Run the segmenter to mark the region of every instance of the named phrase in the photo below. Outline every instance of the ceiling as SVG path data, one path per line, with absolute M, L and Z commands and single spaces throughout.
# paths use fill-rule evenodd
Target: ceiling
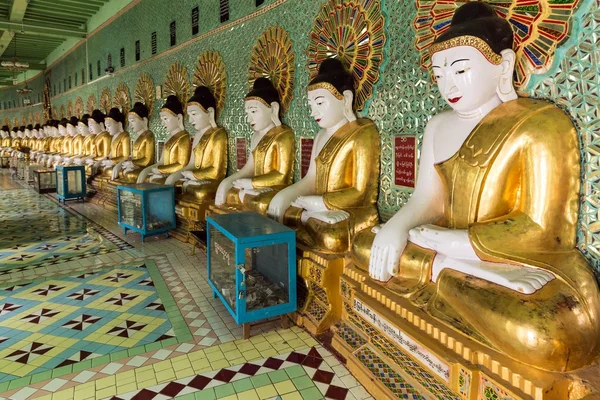
M 86 23 L 108 0 L 0 0 L 0 60 L 11 60 L 16 56 L 19 60 L 30 64 L 29 74 L 33 76 L 35 72 L 45 69 L 44 61 L 48 55 L 62 44 L 66 38 L 85 38 L 87 31 Z M 10 84 L 14 73 L 0 66 L 0 85 Z

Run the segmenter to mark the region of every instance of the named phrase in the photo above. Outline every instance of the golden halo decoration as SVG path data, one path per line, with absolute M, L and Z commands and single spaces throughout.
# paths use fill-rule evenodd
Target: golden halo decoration
M 96 100 L 95 96 L 92 94 L 90 94 L 87 100 L 86 105 L 86 112 L 91 115 L 94 110 L 97 109 Z
M 153 81 L 151 77 L 148 73 L 144 73 L 139 79 L 136 85 L 134 93 L 134 103 L 139 102 L 147 106 L 148 112 L 148 117 L 150 118 L 154 110 L 155 94 L 155 90 Z
M 10 119 L 6 117 L 3 121 L 3 125 L 7 126 L 10 130 L 11 124 Z
M 129 89 L 127 85 L 122 81 L 117 87 L 114 97 L 113 102 L 113 106 L 119 108 L 124 115 L 128 115 L 127 114 L 131 108 L 131 101 Z
M 40 111 L 36 111 L 34 115 L 34 121 L 36 124 L 40 124 L 42 123 L 41 119 L 41 115 Z
M 15 117 L 13 121 L 13 128 L 15 127 L 19 128 L 21 126 L 20 121 L 18 117 Z
M 34 119 L 33 112 L 29 112 L 28 117 L 28 124 L 32 124 L 33 126 L 34 122 Z
M 111 105 L 112 104 L 111 97 L 110 89 L 108 88 L 104 88 L 101 93 L 99 102 L 101 111 L 105 113 L 106 114 L 110 111 Z
M 217 110 L 215 110 L 218 115 L 223 110 L 226 96 L 227 81 L 227 77 L 225 65 L 221 56 L 217 51 L 211 50 L 203 52 L 198 58 L 193 78 L 193 87 L 204 86 L 208 88 L 215 98 Z
M 190 95 L 190 87 L 188 71 L 186 67 L 181 62 L 177 62 L 172 64 L 169 70 L 163 86 L 163 95 L 164 99 L 171 95 L 175 95 L 180 101 L 182 103 L 184 114 L 186 113 L 186 105 Z
M 27 118 L 27 117 L 24 113 L 21 117 L 22 126 L 24 126 L 28 125 Z
M 59 115 L 61 119 L 64 118 L 66 118 L 66 112 L 64 104 L 62 106 L 61 104 Z
M 57 107 L 53 107 L 51 111 L 52 111 L 52 119 L 57 120 L 58 120 L 58 114 L 56 108 Z
M 67 118 L 71 118 L 73 115 L 73 105 L 72 101 L 69 101 L 67 105 Z
M 283 27 L 277 26 L 272 26 L 262 33 L 252 50 L 250 59 L 248 80 L 251 88 L 257 78 L 264 77 L 270 79 L 279 93 L 281 101 L 281 113 L 283 116 L 289 108 L 293 97 L 296 67 L 295 64 L 295 55 L 289 33 Z
M 81 97 L 77 97 L 75 102 L 74 111 L 74 116 L 75 116 L 79 119 L 81 119 L 84 113 L 84 107 L 83 100 Z
M 384 49 L 386 41 L 385 28 L 385 18 L 379 1 L 365 0 L 329 0 L 323 6 L 315 18 L 313 27 L 309 36 L 309 44 L 307 48 L 308 66 L 311 81 L 318 73 L 318 69 L 324 60 L 330 58 L 338 58 L 353 75 L 355 88 L 355 107 L 357 111 L 362 111 L 373 94 L 375 84 L 379 81 L 381 67 L 384 61 Z
M 557 48 L 566 42 L 571 36 L 574 15 L 578 7 L 583 1 L 579 0 L 561 1 L 535 0 L 516 0 L 512 1 L 498 0 L 485 0 L 484 2 L 492 6 L 498 15 L 509 22 L 514 32 L 514 40 L 513 49 L 517 56 L 514 85 L 518 90 L 526 87 L 531 75 L 546 73 L 552 66 Z M 415 48 L 421 53 L 421 64 L 423 68 L 429 69 L 431 65 L 429 49 L 434 40 L 448 29 L 456 9 L 465 4 L 465 0 L 415 0 L 417 11 L 413 24 L 415 31 Z

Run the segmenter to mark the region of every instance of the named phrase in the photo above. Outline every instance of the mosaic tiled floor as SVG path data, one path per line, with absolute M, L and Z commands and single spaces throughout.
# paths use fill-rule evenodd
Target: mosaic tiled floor
M 0 273 L 17 268 L 24 269 L 39 265 L 56 263 L 75 258 L 83 258 L 115 251 L 131 248 L 127 243 L 92 221 L 80 215 L 71 212 L 46 197 L 27 189 L 4 191 L 0 197 L 0 250 Z
M 242 340 L 242 331 L 219 300 L 212 297 L 212 290 L 206 280 L 205 254 L 199 250 L 192 256 L 190 246 L 173 239 L 149 238 L 144 244 L 134 236 L 127 238 L 131 246 L 82 257 L 66 257 L 11 269 L 0 275 L 0 399 L 137 399 L 285 399 L 334 399 L 338 400 L 373 399 L 341 363 L 301 328 L 279 329 L 279 324 L 252 328 L 250 340 Z M 41 203 L 47 213 L 66 213 L 104 231 L 103 236 L 123 241 L 122 231 L 116 223 L 116 215 L 89 203 L 73 203 L 61 208 L 48 195 L 35 198 L 35 194 L 27 198 Z M 0 200 L 0 215 L 18 214 L 18 203 L 9 210 Z M 8 192 L 0 190 L 0 199 Z M 61 224 L 58 234 L 66 227 Z

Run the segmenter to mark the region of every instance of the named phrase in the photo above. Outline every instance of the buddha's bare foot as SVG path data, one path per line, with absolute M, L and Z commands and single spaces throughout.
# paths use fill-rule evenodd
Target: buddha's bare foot
M 438 254 L 435 258 L 433 268 L 432 281 L 436 282 L 441 271 L 446 268 L 455 270 L 490 282 L 524 294 L 533 294 L 555 278 L 554 274 L 545 270 L 530 267 L 488 262 L 456 259 L 445 257 Z

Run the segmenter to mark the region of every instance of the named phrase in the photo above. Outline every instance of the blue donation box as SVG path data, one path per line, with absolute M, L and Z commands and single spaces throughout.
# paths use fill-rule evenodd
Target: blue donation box
M 208 281 L 213 291 L 214 296 L 221 299 L 237 323 L 244 325 L 244 337 L 249 337 L 249 327 L 252 322 L 282 315 L 282 323 L 287 324 L 287 314 L 297 310 L 296 278 L 296 252 L 295 231 L 264 216 L 251 212 L 207 216 L 207 245 Z
M 78 199 L 85 200 L 86 192 L 86 183 L 85 166 L 56 166 L 56 191 L 59 202 L 71 199 Z
M 118 219 L 120 226 L 124 228 L 124 234 L 131 230 L 141 234 L 143 243 L 147 236 L 155 235 L 165 233 L 168 238 L 168 231 L 176 227 L 175 204 L 175 200 L 174 187 L 148 183 L 139 184 L 117 187 Z

